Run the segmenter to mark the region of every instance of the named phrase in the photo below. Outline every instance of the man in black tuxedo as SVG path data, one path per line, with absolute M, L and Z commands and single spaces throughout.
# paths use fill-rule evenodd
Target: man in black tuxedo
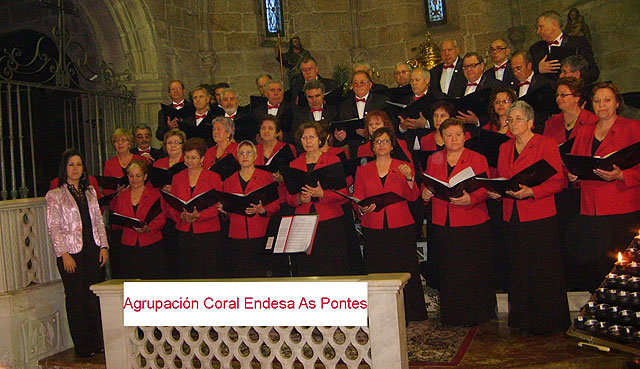
M 258 131 L 258 123 L 251 113 L 249 106 L 239 106 L 238 94 L 233 88 L 227 88 L 220 91 L 221 103 L 224 110 L 224 117 L 229 118 L 234 121 L 235 127 L 234 139 L 238 142 L 245 140 L 249 140 L 255 143 L 257 139 Z
M 219 82 L 213 86 L 213 91 L 210 91 L 210 94 L 213 93 L 212 98 L 210 104 L 210 113 L 208 114 L 213 114 L 214 118 L 218 116 L 224 116 L 224 109 L 221 102 L 221 91 L 225 89 L 230 88 L 229 84 L 225 82 Z
M 203 138 L 209 147 L 213 146 L 212 129 L 212 122 L 214 118 L 210 111 L 211 96 L 205 87 L 197 87 L 192 93 L 193 102 L 195 109 L 195 113 L 183 119 L 183 130 L 188 138 L 197 137 Z
M 476 52 L 469 52 L 462 57 L 464 75 L 466 79 L 464 96 L 471 95 L 484 90 L 488 89 L 492 90 L 501 86 L 504 83 L 482 73 L 484 72 L 485 66 L 483 57 Z M 487 121 L 489 117 L 478 117 L 477 114 L 470 110 L 466 110 L 461 106 L 462 110 L 458 112 L 458 118 L 463 119 L 467 124 L 472 124 L 478 127 L 483 123 Z M 482 106 L 487 106 L 489 102 L 487 100 L 485 105 Z M 473 95 L 477 98 L 478 95 Z
M 172 101 L 169 107 L 177 112 L 183 109 L 190 114 L 195 110 L 193 104 L 190 102 L 184 100 L 184 85 L 182 81 L 178 80 L 175 80 L 170 82 L 168 89 L 169 95 Z M 170 130 L 176 128 L 180 128 L 180 118 L 175 117 L 172 119 L 161 109 L 158 113 L 156 136 L 157 140 L 164 141 L 164 134 Z
M 506 41 L 502 39 L 496 39 L 491 44 L 489 50 L 489 54 L 494 64 L 491 68 L 484 72 L 486 76 L 497 80 L 509 85 L 516 81 L 512 70 L 509 58 L 511 51 Z
M 544 127 L 544 123 L 552 113 L 556 111 L 555 106 L 555 90 L 551 81 L 543 76 L 534 72 L 531 57 L 528 51 L 519 51 L 512 56 L 511 63 L 514 74 L 518 82 L 510 85 L 518 95 L 518 99 L 527 101 L 535 110 L 534 129 L 535 133 L 541 133 Z
M 293 117 L 293 105 L 290 101 L 284 100 L 284 90 L 282 82 L 278 80 L 269 80 L 265 86 L 265 93 L 267 100 L 266 102 L 252 109 L 252 114 L 259 122 L 265 115 L 270 114 L 276 116 L 279 120 L 280 125 L 283 133 L 283 138 L 285 142 L 294 143 L 294 132 L 292 131 Z
M 252 109 L 260 105 L 264 104 L 267 100 L 265 96 L 265 85 L 269 80 L 273 79 L 271 75 L 267 74 L 262 74 L 257 77 L 255 81 L 259 94 L 250 96 L 250 105 L 251 109 Z
M 318 73 L 319 69 L 317 62 L 312 56 L 306 56 L 301 60 L 300 69 L 302 74 L 303 80 L 296 84 L 290 87 L 291 98 L 293 103 L 300 106 L 306 106 L 307 104 L 306 98 L 303 91 L 304 83 L 313 80 L 319 80 L 324 86 L 326 93 L 335 90 L 338 86 L 337 82 L 331 79 L 321 77 Z
M 307 101 L 307 107 L 295 107 L 294 114 L 294 122 L 292 128 L 292 132 L 296 132 L 299 125 L 308 122 L 316 122 L 321 121 L 327 125 L 337 118 L 338 111 L 336 106 L 326 104 L 324 100 L 324 85 L 318 80 L 312 80 L 305 83 L 303 90 Z M 303 149 L 299 145 L 296 148 Z
M 144 157 L 151 163 L 156 160 L 165 156 L 164 151 L 160 149 L 156 149 L 151 146 L 152 134 L 151 128 L 145 124 L 139 124 L 134 127 L 133 132 L 134 139 L 135 143 L 135 147 L 130 149 L 131 153 L 140 155 Z
M 399 123 L 397 129 L 400 133 L 401 137 L 405 139 L 410 150 L 420 150 L 420 138 L 428 133 L 431 126 L 429 119 L 431 106 L 425 106 L 424 110 L 420 112 L 418 118 L 404 118 L 401 116 L 397 116 Z M 409 105 L 419 100 L 423 97 L 435 101 L 433 97 L 434 93 L 430 88 L 430 73 L 426 70 L 422 68 L 414 68 L 410 74 L 410 86 L 412 90 L 412 94 L 404 97 L 402 101 L 398 101 L 403 104 Z M 441 93 L 439 97 L 444 97 Z
M 366 71 L 371 77 L 373 74 L 372 68 L 370 63 L 363 61 L 359 61 L 354 63 L 352 69 L 353 72 L 360 71 Z M 388 88 L 386 85 L 373 82 L 371 92 L 375 93 L 386 94 Z
M 395 64 L 394 76 L 397 86 L 400 87 L 409 86 L 410 80 L 410 75 L 413 67 L 405 62 L 400 62 Z
M 555 80 L 559 77 L 559 73 L 561 68 L 561 61 L 567 57 L 573 55 L 582 55 L 589 64 L 588 76 L 584 76 L 586 84 L 593 83 L 598 79 L 599 73 L 599 69 L 595 62 L 591 47 L 587 39 L 583 36 L 572 36 L 563 33 L 561 19 L 558 13 L 554 11 L 544 11 L 537 19 L 536 27 L 536 32 L 542 40 L 532 45 L 529 50 L 532 57 L 534 71 L 550 79 Z
M 459 49 L 455 40 L 450 39 L 442 41 L 440 46 L 443 63 L 436 65 L 431 71 L 431 81 L 433 81 L 433 89 L 444 94 L 449 97 L 460 97 L 464 95 L 466 79 L 463 74 L 462 67 L 462 61 L 459 57 Z
M 385 96 L 371 92 L 373 84 L 369 74 L 363 71 L 353 72 L 352 81 L 353 89 L 339 105 L 338 111 L 338 120 L 346 120 L 354 118 L 363 119 L 367 112 L 375 110 L 381 110 L 386 107 Z M 360 136 L 358 139 L 353 138 L 348 141 L 347 134 L 344 130 L 336 130 L 334 133 L 334 142 L 336 146 L 349 144 L 349 151 L 352 158 L 356 156 L 358 147 L 361 142 L 364 135 L 364 125 L 357 127 L 356 133 Z

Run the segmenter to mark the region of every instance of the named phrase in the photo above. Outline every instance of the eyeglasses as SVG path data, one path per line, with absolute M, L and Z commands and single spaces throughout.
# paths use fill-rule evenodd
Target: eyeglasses
M 559 93 L 555 94 L 556 99 L 558 97 L 564 98 L 568 96 L 573 96 L 573 94 L 571 93 Z
M 407 70 L 403 70 L 401 71 L 397 71 L 393 72 L 396 74 L 394 75 L 404 74 L 408 74 L 411 72 Z
M 183 143 L 184 142 L 177 140 L 173 140 L 175 141 L 167 141 L 166 144 L 169 145 L 182 145 Z
M 375 140 L 372 142 L 376 145 L 389 144 L 391 143 L 391 140 L 387 139 L 381 139 L 383 140 L 377 139 L 379 140 Z
M 506 121 L 507 124 L 517 123 L 521 123 L 527 121 L 527 119 L 521 117 L 517 117 L 515 118 L 508 118 Z
M 506 105 L 511 103 L 511 100 L 507 99 L 503 100 L 498 100 L 494 101 L 494 104 L 499 105 L 503 104 Z
M 503 51 L 507 49 L 507 47 L 499 47 L 497 48 L 489 48 L 489 53 L 491 53 Z
M 242 151 L 239 151 L 238 154 L 238 156 L 253 156 L 254 154 L 254 152 L 250 151 L 246 152 Z
M 483 63 L 479 62 L 477 63 L 465 65 L 464 65 L 461 67 L 465 70 L 472 68 L 474 68 L 480 65 L 481 64 Z
M 113 143 L 129 143 L 129 140 L 125 138 L 121 138 L 119 139 L 113 140 Z

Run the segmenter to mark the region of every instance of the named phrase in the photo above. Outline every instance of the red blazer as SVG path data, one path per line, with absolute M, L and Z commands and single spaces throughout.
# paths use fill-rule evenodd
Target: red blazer
M 120 178 L 121 177 L 126 176 L 126 174 L 120 165 L 117 155 L 106 161 L 104 165 L 103 176 L 108 176 Z M 132 160 L 142 160 L 147 162 L 145 158 L 137 154 L 133 154 Z M 117 191 L 116 190 L 106 189 L 101 190 L 105 196 L 110 194 Z M 113 200 L 110 204 L 110 207 L 114 205 Z
M 435 197 L 432 200 L 432 215 L 433 223 L 442 226 L 446 225 L 447 213 L 449 213 L 450 227 L 471 226 L 483 223 L 489 219 L 487 208 L 485 202 L 488 197 L 487 189 L 481 188 L 469 194 L 471 198 L 471 205 L 459 206 Z M 442 181 L 447 182 L 458 173 L 467 167 L 471 167 L 476 174 L 484 174 L 489 175 L 489 168 L 485 157 L 480 154 L 468 149 L 464 149 L 452 173 L 448 177 L 447 158 L 447 151 L 445 149 L 435 153 L 428 158 L 426 173 Z
M 494 132 L 497 132 L 497 126 L 493 124 L 489 123 L 487 123 L 481 127 L 481 129 Z M 514 138 L 514 135 L 509 131 L 511 130 L 507 130 L 506 135 L 511 138 Z
M 357 168 L 353 196 L 359 199 L 363 199 L 375 195 L 387 192 L 392 192 L 402 196 L 409 201 L 415 201 L 419 195 L 419 190 L 418 185 L 414 182 L 413 189 L 409 187 L 408 183 L 404 176 L 397 168 L 399 165 L 407 163 L 393 158 L 383 187 L 378 173 L 375 160 Z M 385 214 L 389 228 L 397 228 L 413 224 L 414 220 L 409 209 L 407 201 L 402 201 L 397 203 L 390 205 L 379 211 L 366 214 L 361 216 L 361 226 L 372 229 L 382 229 Z
M 130 217 L 134 217 L 143 221 L 150 209 L 158 199 L 161 199 L 160 192 L 147 183 L 144 189 L 137 208 L 134 213 L 131 198 L 131 190 L 129 187 L 116 197 L 116 203 L 114 207 L 114 212 Z M 161 231 L 165 224 L 166 218 L 162 212 L 149 223 L 149 231 L 144 233 L 139 233 L 132 229 L 127 227 L 122 227 L 122 236 L 121 241 L 123 245 L 135 247 L 137 242 L 140 247 L 148 246 L 159 241 L 163 238 Z M 164 212 L 165 208 L 164 200 L 160 200 Z
M 555 140 L 540 135 L 534 134 L 515 161 L 513 160 L 515 149 L 515 138 L 503 143 L 500 147 L 498 161 L 498 172 L 501 177 L 509 178 L 541 159 L 545 160 L 558 171 L 555 175 L 540 185 L 533 187 L 534 197 L 521 200 L 503 197 L 503 219 L 508 222 L 511 218 L 514 200 L 516 202 L 519 218 L 521 222 L 531 221 L 550 217 L 556 214 L 554 195 L 566 187 L 567 181 L 563 173 L 562 164 L 558 148 Z
M 375 155 L 371 149 L 370 142 L 371 141 L 367 141 L 360 145 L 357 152 L 357 158 L 366 157 L 374 157 Z M 405 154 L 410 161 L 411 165 L 409 165 L 413 168 L 413 159 L 405 140 L 397 140 L 398 144 Z
M 216 158 L 216 154 L 217 146 L 215 145 L 208 149 L 205 154 L 203 163 L 203 167 L 207 169 L 211 167 L 218 160 L 225 157 L 226 155 L 230 154 L 234 156 L 237 161 L 237 151 L 238 143 L 232 141 L 225 150 L 223 154 L 220 158 Z
M 203 169 L 198 179 L 192 196 L 189 182 L 188 169 L 186 169 L 173 176 L 171 193 L 177 197 L 185 201 L 189 200 L 194 196 L 213 189 L 222 190 L 222 184 L 219 175 L 215 172 Z M 215 232 L 220 230 L 220 223 L 216 206 L 212 206 L 204 210 L 198 209 L 200 217 L 197 221 L 193 223 L 193 233 Z M 175 221 L 177 230 L 185 232 L 190 231 L 189 223 L 180 219 L 180 212 L 170 207 L 170 212 L 171 218 Z
M 420 150 L 423 151 L 434 151 L 438 150 L 438 148 L 435 141 L 435 131 L 423 136 L 420 140 Z M 471 138 L 471 134 L 467 131 L 465 131 L 465 140 L 467 140 Z
M 280 206 L 278 200 L 263 206 L 267 212 L 266 216 L 254 215 L 256 216 L 244 216 L 232 213 L 229 213 L 230 224 L 229 229 L 229 238 L 238 239 L 256 238 L 265 236 L 270 217 L 278 213 Z M 223 191 L 229 193 L 240 193 L 247 194 L 259 188 L 274 182 L 273 175 L 269 172 L 260 169 L 256 169 L 253 175 L 248 183 L 245 191 L 243 191 L 240 182 L 240 175 L 238 171 L 232 175 L 223 182 Z
M 169 169 L 169 157 L 162 157 L 164 158 L 157 159 L 157 160 L 153 162 L 153 167 L 155 167 L 163 169 Z M 182 154 L 179 161 L 179 162 L 183 162 L 184 161 L 184 157 Z
M 298 205 L 298 200 L 297 196 L 299 192 L 292 195 L 287 192 L 287 200 L 288 204 L 296 208 L 296 214 L 305 214 L 310 212 L 311 205 L 313 204 L 319 217 L 319 221 L 327 220 L 342 216 L 343 212 L 341 206 L 347 200 L 329 190 L 324 190 L 324 196 L 317 202 L 309 202 Z M 315 166 L 316 170 L 328 165 L 340 162 L 340 159 L 334 155 L 326 153 L 322 153 L 319 158 Z M 301 155 L 290 163 L 290 167 L 307 172 L 306 157 L 306 153 L 302 153 Z M 346 187 L 338 191 L 347 194 L 349 193 Z
M 611 182 L 586 180 L 580 181 L 581 195 L 581 214 L 588 215 L 603 215 L 622 214 L 636 211 L 640 209 L 640 164 L 623 171 L 624 180 Z M 596 151 L 595 156 L 602 156 L 621 149 L 640 141 L 640 121 L 618 117 Z M 585 126 L 577 132 L 576 138 L 570 154 L 592 156 L 592 146 L 596 124 Z
M 565 131 L 563 113 L 558 113 L 549 118 L 545 123 L 545 126 L 543 136 L 555 139 L 558 145 L 559 145 L 567 141 Z M 586 125 L 596 124 L 599 118 L 589 111 L 582 109 L 577 118 L 576 123 L 571 131 L 569 138 L 570 139 L 576 136 L 577 131 Z
M 264 146 L 263 144 L 258 144 L 256 146 L 257 156 L 254 165 L 265 165 Z M 281 141 L 278 141 L 275 146 L 269 159 L 282 148 L 288 144 L 295 158 L 297 155 L 296 150 L 294 146 Z M 287 190 L 283 182 L 278 183 L 278 191 L 280 199 L 279 202 L 282 203 L 287 203 Z

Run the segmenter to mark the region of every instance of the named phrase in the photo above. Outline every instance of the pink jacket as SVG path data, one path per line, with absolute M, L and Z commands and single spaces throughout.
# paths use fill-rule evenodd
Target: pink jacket
M 83 246 L 82 239 L 82 224 L 78 207 L 72 195 L 64 185 L 47 192 L 46 196 L 47 208 L 47 220 L 48 232 L 51 238 L 57 258 L 66 253 L 75 254 L 80 252 Z M 109 247 L 102 216 L 97 199 L 96 191 L 93 186 L 89 186 L 85 193 L 87 198 L 92 224 L 93 235 L 96 245 L 102 248 Z

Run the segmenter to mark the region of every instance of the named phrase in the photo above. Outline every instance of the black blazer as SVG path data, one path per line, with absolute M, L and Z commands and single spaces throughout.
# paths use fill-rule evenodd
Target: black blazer
M 451 97 L 459 97 L 463 96 L 466 89 L 466 84 L 467 82 L 462 69 L 462 57 L 458 57 L 458 61 L 455 65 L 454 71 L 450 85 L 448 93 L 446 93 L 446 96 Z M 431 69 L 431 80 L 430 87 L 438 92 L 443 93 L 440 86 L 440 82 L 442 74 L 444 63 L 441 63 Z
M 156 137 L 159 141 L 163 141 L 165 133 L 169 131 L 170 129 L 167 124 L 167 117 L 161 108 L 158 112 L 157 124 Z M 179 110 L 185 109 L 192 112 L 195 111 L 195 107 L 194 107 L 192 102 L 185 101 L 184 102 L 184 107 Z M 181 121 L 179 123 L 179 128 L 182 129 Z
M 294 114 L 294 105 L 289 101 L 285 99 L 280 105 L 278 109 L 277 116 L 280 126 L 282 130 L 285 142 L 292 143 L 294 141 L 292 129 Z M 268 110 L 267 103 L 263 103 L 252 110 L 252 115 L 259 121 L 267 114 Z
M 584 57 L 588 63 L 589 67 L 588 76 L 583 76 L 587 84 L 595 82 L 598 79 L 600 71 L 595 61 L 591 47 L 587 39 L 582 36 L 572 36 L 565 33 L 561 45 L 557 47 L 552 47 L 550 55 L 548 46 L 545 41 L 540 41 L 535 43 L 530 47 L 529 51 L 532 57 L 533 67 L 534 71 L 538 74 L 538 64 L 546 55 L 548 60 L 559 60 L 560 62 L 565 58 L 571 55 L 580 55 Z M 555 80 L 559 78 L 559 70 L 555 73 L 551 73 L 545 74 L 545 77 Z
M 294 117 L 292 129 L 292 133 L 295 134 L 297 127 L 301 124 L 306 122 L 310 122 L 314 121 L 314 117 L 309 107 L 295 107 L 294 112 Z M 338 110 L 336 106 L 329 105 L 325 104 L 322 111 L 322 119 L 329 123 L 337 119 L 338 114 Z
M 514 75 L 510 60 L 508 60 L 506 64 L 505 71 L 503 75 L 503 79 L 501 82 L 505 84 L 506 86 L 510 86 L 514 83 L 518 84 L 517 83 L 517 80 Z M 497 80 L 495 77 L 495 73 L 493 67 L 492 67 L 483 73 L 484 77 L 485 76 L 492 79 Z
M 249 105 L 245 106 L 239 106 L 234 119 L 235 129 L 234 138 L 238 143 L 244 140 L 248 140 L 256 143 L 256 137 L 259 132 L 259 128 L 258 119 L 253 116 L 251 109 Z
M 212 122 L 215 117 L 210 110 L 206 117 L 202 120 L 200 124 L 196 126 L 195 118 L 195 114 L 188 117 L 183 120 L 181 129 L 185 132 L 187 138 L 199 137 L 204 139 L 208 147 L 212 147 L 214 143 L 212 135 L 212 128 L 213 130 Z
M 339 105 L 338 110 L 339 111 L 338 116 L 338 120 L 345 120 L 359 117 L 358 116 L 358 113 L 355 100 L 355 94 L 351 90 L 345 98 Z M 386 96 L 372 92 L 369 92 L 369 95 L 365 104 L 365 108 L 364 110 L 365 114 L 371 111 L 376 110 L 383 110 L 386 106 L 385 99 L 386 101 Z

